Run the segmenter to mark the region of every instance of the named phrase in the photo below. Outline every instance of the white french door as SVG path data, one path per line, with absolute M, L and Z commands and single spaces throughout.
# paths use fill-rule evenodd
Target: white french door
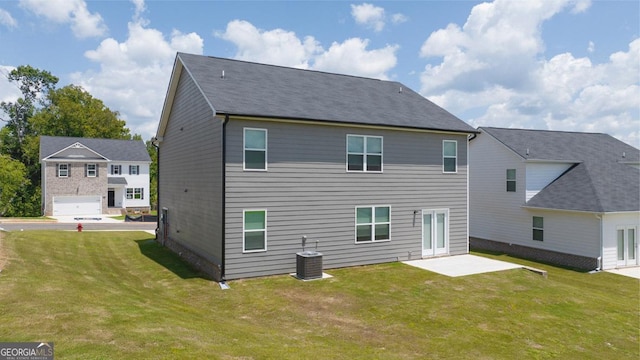
M 442 209 L 428 210 L 422 210 L 422 256 L 430 256 L 443 255 L 448 253 L 449 233 L 449 214 L 448 209 Z
M 617 266 L 631 266 L 638 265 L 638 245 L 637 232 L 635 227 L 618 227 L 616 231 L 617 243 Z

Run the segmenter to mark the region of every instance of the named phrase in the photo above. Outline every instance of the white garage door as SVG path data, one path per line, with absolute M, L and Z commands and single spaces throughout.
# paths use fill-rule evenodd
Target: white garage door
M 62 196 L 62 197 L 53 197 L 53 216 L 70 215 L 101 215 L 101 196 Z

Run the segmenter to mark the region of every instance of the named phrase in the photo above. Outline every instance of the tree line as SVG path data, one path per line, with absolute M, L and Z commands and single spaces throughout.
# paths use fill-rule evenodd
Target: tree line
M 110 110 L 101 100 L 94 97 L 82 88 L 72 84 L 57 89 L 58 78 L 49 72 L 26 65 L 22 65 L 13 70 L 7 75 L 7 79 L 19 88 L 21 95 L 16 101 L 0 101 L 0 119 L 5 124 L 0 129 L 0 216 L 25 217 L 42 215 L 41 204 L 41 170 L 39 160 L 39 143 L 41 135 L 132 140 L 142 140 L 141 135 L 131 133 L 117 111 Z M 152 161 L 150 168 L 151 190 L 151 206 L 157 203 L 157 156 L 156 149 L 148 139 L 146 146 Z

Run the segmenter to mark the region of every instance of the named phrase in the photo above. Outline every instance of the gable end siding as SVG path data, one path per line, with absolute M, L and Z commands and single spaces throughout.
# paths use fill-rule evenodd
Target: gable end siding
M 203 258 L 212 264 L 221 265 L 222 256 L 222 122 L 214 114 L 187 73 L 183 72 L 180 79 L 163 141 L 159 144 L 159 213 L 164 208 L 168 209 L 168 227 L 167 238 Z

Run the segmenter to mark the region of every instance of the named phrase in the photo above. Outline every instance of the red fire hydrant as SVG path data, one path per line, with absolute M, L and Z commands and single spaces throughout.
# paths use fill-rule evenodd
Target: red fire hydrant
M 82 232 L 83 227 L 81 223 L 78 223 L 77 227 L 77 231 L 80 232 Z

